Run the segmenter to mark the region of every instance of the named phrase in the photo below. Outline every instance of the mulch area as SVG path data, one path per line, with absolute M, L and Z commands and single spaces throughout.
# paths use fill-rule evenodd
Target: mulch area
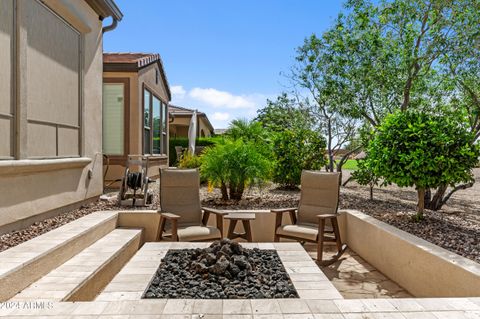
M 416 194 L 413 189 L 390 186 L 382 188 L 376 188 L 374 192 L 374 200 L 369 200 L 369 189 L 352 182 L 341 189 L 340 202 L 340 209 L 356 209 L 453 252 L 480 263 L 480 169 L 475 169 L 476 184 L 472 188 L 455 193 L 441 212 L 426 211 L 424 220 L 420 222 L 414 222 L 411 217 L 415 214 Z M 261 189 L 253 188 L 247 190 L 243 199 L 238 202 L 224 202 L 220 200 L 220 191 L 215 189 L 211 192 L 203 185 L 201 191 L 202 205 L 222 209 L 264 209 L 286 207 L 294 207 L 298 205 L 300 190 L 278 190 L 275 184 L 270 184 Z M 129 209 L 124 207 L 118 207 L 113 197 L 110 201 L 100 200 L 70 212 L 44 220 L 24 229 L 5 234 L 0 236 L 0 251 L 4 250 L 95 211 L 104 210 Z M 153 186 L 155 193 L 154 204 L 148 209 L 156 209 L 158 205 L 158 183 Z M 344 174 L 344 178 L 348 178 L 348 174 Z

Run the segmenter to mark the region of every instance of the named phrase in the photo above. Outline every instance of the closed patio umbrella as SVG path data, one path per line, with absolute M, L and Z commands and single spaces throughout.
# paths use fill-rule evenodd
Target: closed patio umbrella
M 189 127 L 188 136 L 189 141 L 189 145 L 188 150 L 192 155 L 195 154 L 195 143 L 197 132 L 197 111 L 195 110 L 192 115 Z

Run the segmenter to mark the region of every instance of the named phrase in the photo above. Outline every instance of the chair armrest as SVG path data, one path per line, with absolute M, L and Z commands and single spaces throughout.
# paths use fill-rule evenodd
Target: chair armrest
M 317 217 L 319 220 L 323 219 L 323 220 L 327 219 L 334 218 L 338 215 L 335 214 L 320 214 L 322 215 L 317 215 Z
M 205 227 L 207 225 L 210 214 L 211 213 L 215 214 L 216 216 L 216 227 L 220 230 L 221 236 L 222 239 L 223 237 L 223 217 L 228 214 L 227 212 L 215 209 L 203 207 L 202 208 L 204 212 L 202 219 L 202 223 Z
M 271 213 L 281 213 L 292 212 L 296 212 L 298 208 L 280 208 L 278 209 L 271 209 Z
M 164 217 L 165 219 L 172 220 L 176 220 L 180 219 L 181 216 L 171 213 L 165 212 L 160 212 L 161 217 Z
M 228 214 L 228 212 L 221 210 L 220 210 L 206 207 L 202 207 L 202 210 L 205 212 L 212 213 L 217 215 L 221 215 L 223 216 Z

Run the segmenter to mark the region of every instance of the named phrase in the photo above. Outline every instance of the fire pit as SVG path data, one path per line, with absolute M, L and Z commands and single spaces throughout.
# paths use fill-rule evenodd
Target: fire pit
M 169 250 L 163 259 L 154 277 L 142 298 L 201 299 L 251 299 L 274 298 L 298 298 L 298 295 L 276 251 L 274 250 L 247 249 L 235 242 L 225 239 L 213 243 L 207 248 Z

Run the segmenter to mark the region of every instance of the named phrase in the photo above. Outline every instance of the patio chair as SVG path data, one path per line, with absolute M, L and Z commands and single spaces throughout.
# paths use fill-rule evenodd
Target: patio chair
M 275 225 L 275 232 L 274 241 L 277 242 L 282 238 L 294 239 L 303 242 L 312 242 L 317 243 L 317 262 L 323 265 L 327 265 L 336 261 L 343 253 L 346 249 L 346 245 L 342 245 L 337 218 L 337 214 L 339 195 L 339 191 L 340 173 L 331 173 L 316 171 L 309 171 L 303 170 L 301 177 L 301 192 L 299 208 L 285 208 L 271 210 L 276 214 Z M 330 260 L 326 261 L 322 261 L 323 245 L 325 241 L 336 242 L 338 253 Z M 283 213 L 289 213 L 292 225 L 282 225 L 282 221 Z M 331 228 L 326 229 L 326 221 L 330 221 Z
M 207 241 L 223 238 L 223 217 L 226 213 L 221 211 L 209 208 L 202 208 L 200 204 L 199 188 L 200 182 L 199 173 L 197 169 L 160 169 L 160 213 L 159 230 L 156 240 L 161 240 L 165 238 L 169 238 L 173 241 Z M 206 226 L 211 213 L 216 215 L 216 227 Z

